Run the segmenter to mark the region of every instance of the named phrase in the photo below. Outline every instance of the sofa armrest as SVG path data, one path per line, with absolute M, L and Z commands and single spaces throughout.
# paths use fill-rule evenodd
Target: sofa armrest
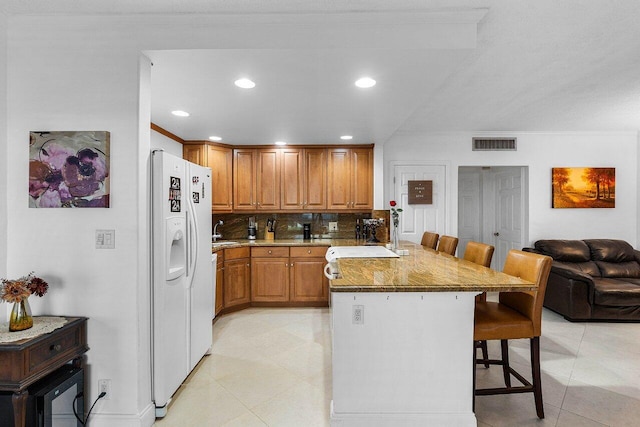
M 592 276 L 579 270 L 557 263 L 555 260 L 552 264 L 551 271 L 561 277 L 577 281 L 582 281 L 590 285 L 591 288 L 593 288 L 594 284 Z
M 561 314 L 569 320 L 586 320 L 591 318 L 593 299 L 594 301 L 594 283 L 591 276 L 575 269 L 553 262 L 547 285 L 544 302 L 544 306 L 553 310 Z
M 634 248 L 634 253 L 636 261 L 639 263 L 640 263 L 640 251 L 635 249 Z

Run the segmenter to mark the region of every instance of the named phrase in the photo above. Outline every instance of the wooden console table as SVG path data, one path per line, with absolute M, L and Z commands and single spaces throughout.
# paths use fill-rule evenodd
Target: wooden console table
M 77 367 L 81 367 L 83 354 L 88 351 L 86 330 L 87 318 L 81 317 L 69 317 L 65 325 L 51 332 L 33 338 L 7 343 L 0 343 L 0 391 L 13 392 L 12 401 L 14 413 L 14 427 L 24 427 L 26 416 L 26 406 L 28 394 L 27 388 L 35 382 L 45 377 L 68 362 L 72 362 Z

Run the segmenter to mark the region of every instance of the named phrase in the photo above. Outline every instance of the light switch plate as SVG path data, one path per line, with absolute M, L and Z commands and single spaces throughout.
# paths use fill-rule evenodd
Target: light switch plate
M 95 239 L 95 244 L 96 249 L 115 249 L 115 230 L 96 230 Z
M 329 232 L 333 232 L 338 231 L 338 223 L 336 222 L 329 222 Z

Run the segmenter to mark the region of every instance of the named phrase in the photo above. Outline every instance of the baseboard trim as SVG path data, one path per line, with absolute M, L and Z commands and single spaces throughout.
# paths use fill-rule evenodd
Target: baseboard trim
M 138 415 L 106 414 L 92 413 L 90 417 L 90 427 L 151 427 L 155 421 L 155 406 L 150 402 Z

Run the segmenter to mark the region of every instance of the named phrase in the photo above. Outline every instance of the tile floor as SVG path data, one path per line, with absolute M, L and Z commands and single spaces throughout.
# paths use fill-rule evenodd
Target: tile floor
M 329 425 L 329 403 L 331 399 L 331 345 L 328 309 L 310 308 L 297 309 L 253 308 L 221 317 L 214 325 L 214 342 L 212 354 L 204 358 L 176 395 L 165 418 L 156 422 L 155 427 L 282 426 L 308 427 Z M 543 316 L 543 336 L 541 340 L 543 391 L 546 419 L 537 419 L 532 395 L 483 396 L 476 398 L 476 412 L 479 427 L 496 426 L 556 426 L 561 427 L 638 426 L 640 418 L 640 324 L 614 323 L 572 323 L 545 309 Z M 512 366 L 524 373 L 528 371 L 528 339 L 510 342 Z M 477 368 L 478 386 L 502 385 L 500 367 L 488 369 Z M 500 346 L 490 342 L 489 354 L 497 358 Z

